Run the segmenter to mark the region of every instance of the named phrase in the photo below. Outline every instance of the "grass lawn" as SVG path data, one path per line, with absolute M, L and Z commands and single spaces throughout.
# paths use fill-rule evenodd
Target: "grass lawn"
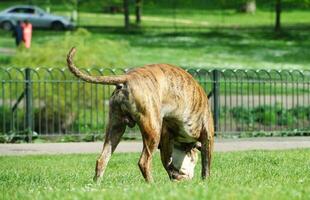
M 202 32 L 168 34 L 170 33 L 153 33 L 149 32 L 141 34 L 125 35 L 127 34 L 113 34 L 101 32 L 97 30 L 92 32 L 91 39 L 82 44 L 88 47 L 96 45 L 96 41 L 103 39 L 109 39 L 116 42 L 121 41 L 126 44 L 125 50 L 120 51 L 124 59 L 121 66 L 108 66 L 111 67 L 133 67 L 151 63 L 169 63 L 187 67 L 204 68 L 263 68 L 268 69 L 272 68 L 277 69 L 309 69 L 310 67 L 310 36 L 309 32 L 296 30 L 285 33 L 282 38 L 276 38 L 271 30 L 265 29 L 259 29 L 255 30 L 249 29 L 245 30 L 227 29 L 208 29 Z M 60 41 L 64 34 L 60 32 L 38 31 L 33 38 L 33 45 L 39 46 L 44 48 L 44 42 L 50 40 Z M 0 42 L 0 47 L 12 48 L 13 40 L 9 34 L 3 34 L 4 36 Z M 11 66 L 7 59 L 12 59 L 14 55 L 0 55 L 0 66 Z M 94 52 L 91 52 L 92 56 L 101 57 Z M 66 56 L 59 54 L 58 60 Z M 63 59 L 63 67 L 65 67 L 65 59 Z M 96 48 L 105 48 L 104 46 L 100 47 L 96 46 Z M 97 63 L 97 67 L 103 64 Z M 43 66 L 47 63 L 40 63 Z M 58 45 L 62 45 L 61 41 Z
M 117 42 L 122 42 L 123 47 L 117 51 L 103 56 L 113 57 L 122 54 L 124 60 L 114 66 L 110 65 L 105 67 L 133 67 L 151 63 L 169 63 L 187 67 L 204 68 L 239 68 L 310 69 L 310 37 L 309 26 L 310 12 L 299 10 L 284 11 L 282 16 L 283 28 L 284 32 L 277 36 L 273 31 L 274 16 L 269 10 L 259 10 L 253 15 L 237 13 L 233 10 L 209 10 L 179 9 L 175 11 L 167 9 L 145 9 L 143 14 L 142 29 L 135 34 L 117 33 L 110 33 L 104 26 L 115 27 L 120 31 L 123 24 L 123 16 L 119 14 L 114 15 L 84 12 L 80 12 L 80 25 L 92 33 L 90 38 L 83 42 L 84 46 L 98 48 L 108 52 L 109 48 L 98 45 L 98 40 L 107 39 Z M 42 48 L 42 52 L 52 51 L 53 49 L 44 49 L 47 41 L 54 40 L 59 47 L 53 51 L 68 49 L 62 43 L 65 32 L 44 31 L 34 30 L 33 45 Z M 7 48 L 14 49 L 14 40 L 10 34 L 0 30 L 0 66 L 13 66 L 14 54 L 6 55 L 1 53 L 1 48 Z M 64 59 L 62 66 L 57 65 L 56 67 L 65 67 L 65 55 L 59 54 L 58 60 Z M 92 57 L 99 57 L 103 55 L 93 50 L 90 53 Z M 52 67 L 47 63 L 41 62 L 39 66 Z M 58 14 L 69 15 L 63 11 L 58 11 Z M 96 66 L 103 66 L 100 62 Z M 131 19 L 134 24 L 133 15 Z M 78 45 L 79 49 L 84 48 Z M 88 57 L 90 55 L 80 55 Z M 146 27 L 154 27 L 149 29 Z
M 213 29 L 199 33 L 177 34 L 150 34 L 138 37 L 136 36 L 129 36 L 124 39 L 130 43 L 129 61 L 132 66 L 148 63 L 170 63 L 182 66 L 198 68 L 258 68 L 271 69 L 269 68 L 279 69 L 283 68 L 290 69 L 310 69 L 310 54 L 306 49 L 310 47 L 310 39 L 309 35 L 299 31 L 288 33 L 287 37 L 282 39 L 274 39 L 272 31 L 264 29 L 255 31 L 251 30 Z
M 139 154 L 135 153 L 113 155 L 101 184 L 93 184 L 92 179 L 96 155 L 56 155 L 26 156 L 0 156 L 0 199 L 282 199 L 310 199 L 310 148 L 302 150 L 270 151 L 256 151 L 225 153 L 215 153 L 212 171 L 212 176 L 208 181 L 202 182 L 199 177 L 200 166 L 197 164 L 195 179 L 192 181 L 176 183 L 170 182 L 160 162 L 159 154 L 157 153 L 153 161 L 153 175 L 155 180 L 154 184 L 145 184 L 137 165 Z
M 223 10 L 215 9 L 211 10 L 183 9 L 175 9 L 177 10 L 159 8 L 155 9 L 144 8 L 142 19 L 142 26 L 147 27 L 188 27 L 186 28 L 197 27 L 204 28 L 217 26 L 226 27 L 247 27 L 264 26 L 268 25 L 273 26 L 274 22 L 274 13 L 269 10 L 259 10 L 254 14 L 249 14 L 239 13 L 232 9 Z M 86 26 L 123 26 L 124 18 L 122 14 L 102 14 L 98 13 L 82 12 L 79 16 L 79 25 Z M 310 15 L 308 11 L 304 10 L 295 10 L 293 11 L 283 11 L 282 16 L 282 22 L 284 26 L 309 23 L 309 19 L 307 19 Z M 135 15 L 130 16 L 131 23 L 135 23 Z M 65 15 L 70 16 L 70 13 L 56 12 L 61 15 Z

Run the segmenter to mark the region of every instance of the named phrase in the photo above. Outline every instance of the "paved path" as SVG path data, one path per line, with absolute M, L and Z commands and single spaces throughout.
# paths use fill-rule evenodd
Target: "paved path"
M 12 55 L 17 51 L 15 49 L 11 48 L 0 48 L 0 53 L 6 55 Z
M 259 149 L 269 150 L 282 149 L 309 148 L 310 148 L 310 137 L 290 137 L 278 138 L 274 137 L 272 138 L 261 138 L 239 139 L 217 139 L 215 143 L 215 151 L 220 152 L 235 151 L 239 151 Z M 41 154 L 59 154 L 82 153 L 100 153 L 103 142 L 82 142 L 80 143 L 53 143 L 31 144 L 0 144 L 0 155 L 18 155 Z M 141 152 L 142 146 L 142 142 L 122 141 L 117 148 L 115 152 Z

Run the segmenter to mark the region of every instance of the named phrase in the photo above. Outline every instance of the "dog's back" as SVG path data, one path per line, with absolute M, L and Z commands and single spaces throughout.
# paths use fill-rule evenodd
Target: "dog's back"
M 198 84 L 188 72 L 176 66 L 165 64 L 157 64 L 153 65 L 149 65 L 129 71 L 127 74 L 128 78 L 125 86 L 131 95 L 132 101 L 135 105 L 133 106 L 138 109 L 133 112 L 141 113 L 149 111 L 149 112 L 158 113 L 157 120 L 163 120 L 163 123 L 167 123 L 169 128 L 177 135 L 180 141 L 194 142 L 199 137 L 202 127 L 203 122 L 209 117 L 208 108 L 208 99 L 206 94 L 202 87 Z

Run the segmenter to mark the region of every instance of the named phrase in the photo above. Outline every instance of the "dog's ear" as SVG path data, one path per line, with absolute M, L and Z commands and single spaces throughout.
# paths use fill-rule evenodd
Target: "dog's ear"
M 196 142 L 194 147 L 200 151 L 201 151 L 201 143 L 200 142 Z

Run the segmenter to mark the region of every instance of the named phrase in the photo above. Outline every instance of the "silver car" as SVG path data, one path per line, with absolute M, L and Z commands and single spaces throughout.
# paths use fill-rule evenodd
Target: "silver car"
M 65 17 L 53 15 L 45 12 L 45 11 L 38 7 L 36 6 L 21 5 L 17 6 L 14 6 L 6 9 L 0 12 L 0 25 L 3 29 L 7 30 L 11 30 L 12 29 L 14 25 L 16 25 L 17 21 L 22 21 L 27 20 L 34 26 L 32 27 L 46 28 L 50 28 L 55 30 L 70 29 L 74 27 L 74 23 Z

